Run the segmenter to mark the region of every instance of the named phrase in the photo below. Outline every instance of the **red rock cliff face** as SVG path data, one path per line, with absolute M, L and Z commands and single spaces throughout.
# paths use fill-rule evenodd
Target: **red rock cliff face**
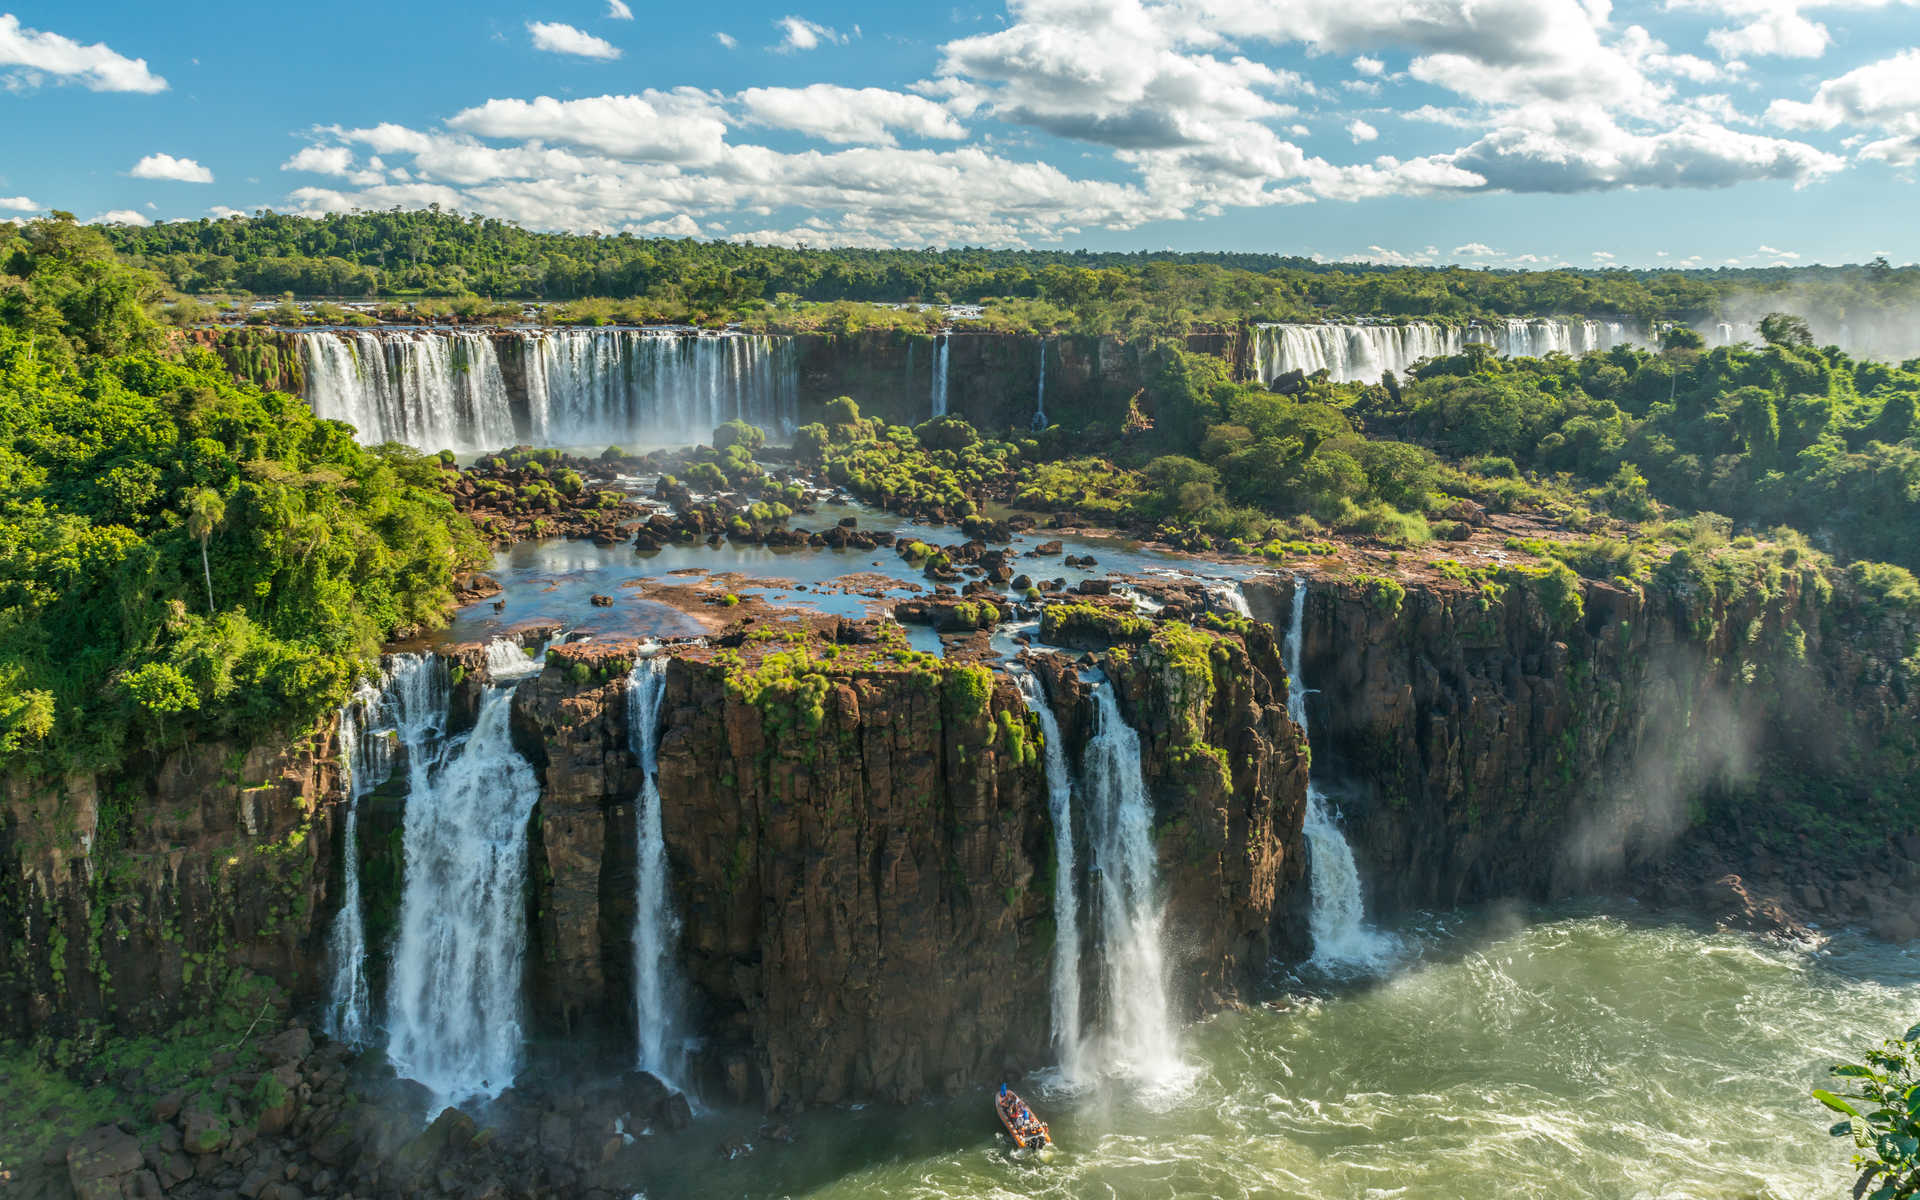
M 1498 896 L 1549 897 L 1610 886 L 1656 865 L 1706 820 L 1715 797 L 1737 796 L 1710 836 L 1751 849 L 1770 805 L 1793 802 L 1809 779 L 1841 796 L 1912 777 L 1920 700 L 1905 683 L 1900 661 L 1915 632 L 1889 624 L 1858 598 L 1835 594 L 1811 572 L 1788 570 L 1764 587 L 1725 596 L 1658 577 L 1642 590 L 1583 580 L 1580 619 L 1563 625 L 1523 586 L 1491 600 L 1469 585 L 1408 581 L 1398 603 L 1362 578 L 1308 578 L 1304 666 L 1319 780 L 1336 790 L 1374 904 L 1386 911 L 1445 906 Z M 1283 581 L 1249 587 L 1256 613 L 1284 628 L 1294 588 Z

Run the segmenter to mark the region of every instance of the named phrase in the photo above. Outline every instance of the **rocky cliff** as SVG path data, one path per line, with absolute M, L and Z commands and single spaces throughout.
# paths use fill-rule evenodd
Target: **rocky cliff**
M 659 777 L 687 977 L 711 1075 L 729 1094 L 775 1106 L 876 1096 L 900 1100 L 989 1081 L 1051 1060 L 1047 975 L 1052 945 L 1053 851 L 1038 724 L 1007 677 L 874 644 L 872 628 L 845 626 L 841 642 L 795 648 L 783 641 L 677 653 L 667 670 Z M 1199 633 L 1206 693 L 1155 652 L 1101 661 L 1114 670 L 1148 745 L 1174 945 L 1183 964 L 1177 996 L 1190 1009 L 1216 1005 L 1265 971 L 1279 921 L 1282 946 L 1298 941 L 1285 901 L 1298 878 L 1305 762 L 1284 712 L 1284 678 L 1258 670 L 1238 640 Z M 627 743 L 624 672 L 632 646 L 570 646 L 515 696 L 516 739 L 542 774 L 539 1005 L 550 1028 L 621 1022 L 630 1010 L 634 799 L 641 783 Z M 1075 757 L 1084 738 L 1086 690 L 1063 657 L 1038 658 Z
M 1833 905 L 1847 916 L 1874 918 L 1897 904 L 1903 854 L 1862 855 L 1862 841 L 1891 844 L 1920 829 L 1912 782 L 1920 757 L 1920 692 L 1912 670 L 1917 631 L 1844 577 L 1836 583 L 1815 569 L 1757 560 L 1708 568 L 1683 557 L 1640 581 L 1580 581 L 1573 597 L 1470 578 L 1308 577 L 1303 652 L 1317 779 L 1336 792 L 1376 907 L 1389 912 L 1506 896 L 1547 897 L 1606 887 L 1642 890 L 1679 850 L 1727 870 L 1755 871 L 1855 893 L 1857 906 Z M 1286 580 L 1249 587 L 1256 613 L 1284 625 L 1298 591 Z

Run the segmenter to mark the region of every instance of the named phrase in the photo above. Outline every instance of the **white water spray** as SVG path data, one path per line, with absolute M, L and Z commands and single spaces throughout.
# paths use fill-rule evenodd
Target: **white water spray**
M 521 983 L 526 944 L 527 823 L 540 791 L 533 769 L 512 747 L 509 726 L 513 687 L 488 687 L 472 732 L 445 745 L 436 762 L 409 762 L 410 787 L 404 826 L 405 880 L 388 997 L 389 1057 L 400 1074 L 426 1085 L 442 1105 L 493 1096 L 512 1084 L 519 1067 L 523 1036 Z
M 942 334 L 936 336 L 936 345 L 932 369 L 931 398 L 931 415 L 936 418 L 947 415 L 948 409 L 948 372 L 950 340 L 948 335 Z
M 1304 830 L 1310 846 L 1312 897 L 1309 926 L 1314 946 L 1313 963 L 1328 970 L 1369 971 L 1381 969 L 1391 961 L 1396 948 L 1393 938 L 1369 927 L 1365 921 L 1364 896 L 1356 861 L 1329 802 L 1310 774 Z M 1290 718 L 1307 734 L 1306 690 L 1302 669 L 1304 617 L 1307 591 L 1305 581 L 1296 575 L 1284 652 L 1288 683 L 1288 710 Z
M 1051 971 L 1051 1032 L 1061 1074 L 1069 1084 L 1080 1077 L 1081 995 L 1079 975 L 1080 945 L 1071 806 L 1072 779 L 1059 726 L 1036 675 L 1022 669 L 1015 674 L 1024 699 L 1039 720 L 1045 741 L 1044 752 L 1055 853 L 1054 886 L 1055 943 Z
M 680 1012 L 678 980 L 672 960 L 680 928 L 669 890 L 669 865 L 664 837 L 662 799 L 657 780 L 657 751 L 668 660 L 664 655 L 637 659 L 627 683 L 629 744 L 638 759 L 644 778 L 636 810 L 637 858 L 636 910 L 633 934 L 638 1067 L 682 1089 L 686 1054 Z
M 1141 752 L 1138 736 L 1120 714 L 1113 685 L 1102 679 L 1094 689 L 1096 723 L 1083 763 L 1089 835 L 1100 904 L 1100 931 L 1104 954 L 1109 1012 L 1104 1055 L 1107 1065 L 1154 1084 L 1170 1084 L 1185 1074 L 1171 1013 L 1163 945 L 1164 905 L 1158 886 L 1151 806 L 1141 773 Z

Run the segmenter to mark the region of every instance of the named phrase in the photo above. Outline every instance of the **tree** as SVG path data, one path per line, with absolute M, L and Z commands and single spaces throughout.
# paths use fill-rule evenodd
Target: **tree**
M 1789 313 L 1775 312 L 1763 317 L 1759 327 L 1762 338 L 1770 345 L 1785 348 L 1807 348 L 1814 344 L 1810 327 L 1804 319 Z
M 1665 351 L 1684 350 L 1699 350 L 1705 348 L 1705 338 L 1697 331 L 1684 325 L 1674 324 L 1663 331 L 1660 338 L 1661 349 Z
M 212 533 L 225 521 L 225 505 L 219 493 L 210 488 L 202 488 L 191 496 L 188 503 L 187 524 L 189 534 L 200 542 L 209 613 L 213 613 L 215 609 L 208 554 L 208 544 Z
M 1831 1068 L 1831 1075 L 1848 1081 L 1852 1090 L 1837 1094 L 1827 1089 L 1814 1089 L 1814 1099 L 1845 1118 L 1830 1127 L 1831 1137 L 1851 1137 L 1857 1149 L 1851 1163 L 1862 1169 L 1853 1191 L 1855 1196 L 1869 1195 L 1871 1200 L 1903 1200 L 1920 1195 L 1920 1044 L 1920 1025 L 1915 1025 L 1900 1038 L 1885 1041 L 1880 1048 L 1868 1051 L 1861 1063 L 1841 1063 Z

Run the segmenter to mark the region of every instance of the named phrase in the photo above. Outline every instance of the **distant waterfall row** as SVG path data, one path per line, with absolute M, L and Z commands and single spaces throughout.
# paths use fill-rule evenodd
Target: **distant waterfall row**
M 1425 358 L 1461 353 L 1467 345 L 1485 344 L 1504 356 L 1535 357 L 1557 352 L 1576 355 L 1645 341 L 1645 331 L 1618 321 L 1573 321 L 1557 319 L 1520 319 L 1455 327 L 1427 323 L 1397 324 L 1257 324 L 1250 332 L 1250 366 L 1255 377 L 1264 382 L 1296 369 L 1310 376 L 1325 369 L 1334 382 L 1378 383 L 1386 371 L 1400 375 Z
M 394 440 L 423 450 L 481 451 L 514 445 L 599 446 L 620 443 L 682 443 L 707 438 L 714 426 L 736 417 L 776 431 L 793 428 L 798 402 L 796 354 L 790 338 L 761 335 L 636 329 L 491 331 L 380 329 L 297 333 L 308 400 L 317 415 L 350 423 L 366 445 Z
M 424 1084 L 443 1105 L 494 1096 L 514 1083 L 525 1043 L 523 981 L 527 944 L 528 821 L 540 796 L 539 777 L 511 743 L 511 699 L 520 681 L 539 672 L 543 658 L 504 638 L 487 647 L 488 679 L 472 729 L 447 736 L 453 675 L 439 655 L 393 654 L 379 682 L 364 684 L 341 710 L 339 742 L 347 774 L 341 900 L 328 943 L 332 976 L 321 1026 L 328 1034 L 357 1047 L 385 1038 L 387 1056 L 399 1074 Z M 671 961 L 679 926 L 671 907 L 655 760 L 665 676 L 664 658 L 637 662 L 629 686 L 630 742 L 645 779 L 637 804 L 638 872 L 634 938 L 638 1065 L 672 1081 L 683 1077 L 684 1049 Z M 369 954 L 359 875 L 359 801 L 386 782 L 400 763 L 406 772 L 402 890 L 380 1031 L 376 1027 L 366 970 Z

